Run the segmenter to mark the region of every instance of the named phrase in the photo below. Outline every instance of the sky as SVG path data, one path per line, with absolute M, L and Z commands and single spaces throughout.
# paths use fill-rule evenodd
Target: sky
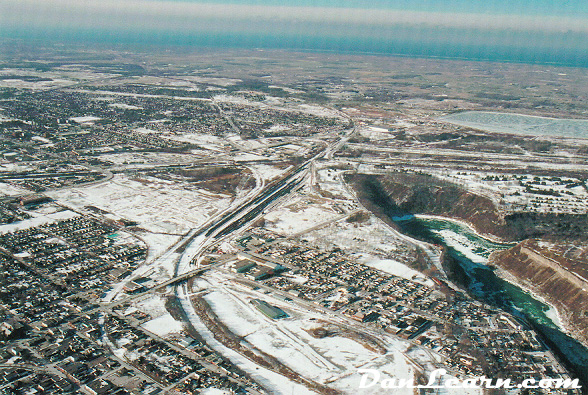
M 65 42 L 97 42 L 122 44 L 185 45 L 215 47 L 269 48 L 345 52 L 395 54 L 417 56 L 538 63 L 554 63 L 588 68 L 588 1 L 544 0 L 395 0 L 291 0 L 230 0 L 205 2 L 188 0 L 0 0 L 0 37 Z

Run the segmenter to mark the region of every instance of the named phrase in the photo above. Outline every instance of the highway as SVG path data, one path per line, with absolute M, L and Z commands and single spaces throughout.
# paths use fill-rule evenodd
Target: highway
M 257 176 L 258 184 L 246 197 L 234 202 L 232 206 L 219 213 L 212 218 L 199 228 L 193 229 L 154 262 L 143 270 L 163 265 L 172 260 L 175 266 L 174 277 L 151 287 L 143 292 L 116 300 L 116 296 L 121 293 L 125 282 L 119 284 L 108 298 L 107 303 L 101 305 L 98 309 L 107 314 L 113 314 L 113 307 L 141 298 L 172 286 L 186 317 L 196 316 L 187 287 L 181 285 L 186 280 L 214 268 L 218 265 L 211 265 L 204 268 L 195 267 L 194 264 L 206 249 L 218 244 L 231 237 L 251 223 L 263 216 L 264 212 L 286 199 L 300 188 L 308 179 L 312 162 L 316 159 L 331 155 L 356 131 L 352 128 L 348 134 L 331 143 L 317 149 L 312 157 L 294 168 L 273 183 L 266 185 Z M 143 272 L 139 271 L 134 277 Z M 251 375 L 255 372 L 246 372 Z
M 262 182 L 250 193 L 231 207 L 219 213 L 200 228 L 191 231 L 151 265 L 145 266 L 143 270 L 165 264 L 170 259 L 175 261 L 175 273 L 173 277 L 161 283 L 157 284 L 138 294 L 116 299 L 116 296 L 122 292 L 124 283 L 129 282 L 130 278 L 119 284 L 113 294 L 109 297 L 107 302 L 96 308 L 104 314 L 111 314 L 118 315 L 113 310 L 116 306 L 154 294 L 171 286 L 179 300 L 183 309 L 192 308 L 191 301 L 185 287 L 177 286 L 189 279 L 215 267 L 217 265 L 211 265 L 204 268 L 193 267 L 192 263 L 206 248 L 220 242 L 260 216 L 265 210 L 297 189 L 307 177 L 309 160 L 286 174 L 280 179 L 272 184 L 266 185 Z M 148 333 L 151 337 L 160 339 L 175 349 L 175 346 L 153 334 Z M 104 331 L 105 344 L 114 350 L 113 345 L 106 341 L 107 336 Z M 102 321 L 101 326 L 103 332 L 105 328 Z M 121 363 L 127 363 L 118 357 Z

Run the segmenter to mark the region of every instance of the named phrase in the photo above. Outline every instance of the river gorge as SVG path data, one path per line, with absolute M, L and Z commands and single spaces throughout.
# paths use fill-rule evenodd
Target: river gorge
M 474 298 L 502 309 L 522 319 L 540 333 L 544 341 L 559 357 L 570 370 L 585 383 L 588 381 L 588 349 L 580 343 L 568 335 L 562 327 L 555 308 L 547 304 L 537 296 L 513 283 L 507 281 L 498 276 L 493 267 L 487 265 L 490 254 L 494 251 L 506 249 L 514 245 L 492 241 L 479 235 L 463 224 L 448 219 L 407 217 L 393 219 L 403 233 L 415 238 L 443 246 L 447 250 L 446 262 L 456 274 L 452 279 L 457 285 L 465 290 Z

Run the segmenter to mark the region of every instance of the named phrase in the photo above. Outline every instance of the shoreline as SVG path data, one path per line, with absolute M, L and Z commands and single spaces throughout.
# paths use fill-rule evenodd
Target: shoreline
M 585 344 L 571 335 L 572 331 L 565 323 L 562 314 L 554 303 L 550 301 L 544 296 L 532 289 L 526 284 L 521 283 L 518 278 L 509 272 L 493 264 L 490 264 L 490 256 L 486 262 L 485 266 L 492 268 L 499 278 L 517 287 L 531 295 L 535 299 L 544 304 L 555 314 L 555 320 L 546 313 L 546 317 L 552 322 L 555 327 L 565 334 L 573 338 L 588 347 L 588 344 Z M 471 224 L 463 220 L 443 216 L 422 214 L 418 214 L 413 216 L 418 219 L 425 219 L 447 221 L 461 225 L 467 228 L 477 236 L 491 242 L 506 245 L 516 245 L 516 243 L 508 243 L 496 238 L 489 237 L 476 231 Z
M 448 217 L 437 215 L 419 214 L 415 214 L 414 217 L 418 219 L 431 220 L 436 220 L 447 221 L 452 222 L 465 227 L 469 229 L 473 233 L 477 236 L 488 241 L 496 244 L 509 245 L 515 246 L 519 242 L 508 242 L 493 235 L 489 234 L 483 234 L 477 231 L 474 226 L 470 223 L 462 219 L 452 218 L 454 217 Z
M 519 282 L 517 277 L 506 270 L 494 265 L 492 265 L 497 276 L 501 279 L 519 288 L 550 308 L 555 313 L 556 323 L 547 313 L 546 315 L 559 330 L 565 334 L 573 338 L 571 329 L 567 327 L 561 313 L 555 305 L 544 296 L 539 293 L 526 284 Z M 575 339 L 576 340 L 580 342 L 581 340 Z M 587 348 L 588 345 L 584 344 Z
M 538 300 L 550 307 L 555 313 L 559 324 L 555 322 L 546 314 L 546 315 L 553 323 L 559 331 L 586 349 L 588 349 L 588 342 L 583 341 L 574 336 L 573 328 L 569 328 L 564 321 L 560 312 L 555 305 L 540 294 L 533 290 L 528 286 L 514 281 L 513 279 L 518 279 L 506 270 L 496 267 L 496 275 L 500 278 L 518 287 L 531 295 Z M 575 365 L 565 354 L 561 349 L 555 350 L 548 346 L 550 351 L 556 358 L 560 364 L 566 362 Z M 559 360 L 558 355 L 559 353 L 559 357 L 563 358 L 563 362 Z
M 538 292 L 532 289 L 529 285 L 519 282 L 518 278 L 510 272 L 495 265 L 492 265 L 497 276 L 501 279 L 520 288 L 531 295 L 540 302 L 550 307 L 555 313 L 558 322 L 555 322 L 546 314 L 557 328 L 559 330 L 563 333 L 581 344 L 588 349 L 588 343 L 582 340 L 577 338 L 573 335 L 574 329 L 567 324 L 567 320 L 563 318 L 565 315 L 561 313 L 557 306 L 545 296 Z

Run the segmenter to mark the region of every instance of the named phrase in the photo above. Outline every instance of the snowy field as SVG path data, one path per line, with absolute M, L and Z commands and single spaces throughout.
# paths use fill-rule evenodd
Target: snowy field
M 203 84 L 210 85 L 215 85 L 225 87 L 231 86 L 241 82 L 243 81 L 239 79 L 230 78 L 214 77 L 188 76 L 183 76 L 182 79 Z
M 68 119 L 70 120 L 77 123 L 89 123 L 101 120 L 101 118 L 93 116 L 82 116 L 78 117 L 72 117 Z
M 232 157 L 233 160 L 237 162 L 242 162 L 253 161 L 264 160 L 268 158 L 264 156 L 251 153 L 238 153 Z
M 107 106 L 114 108 L 126 110 L 139 110 L 143 109 L 143 107 L 131 105 L 123 103 L 112 103 Z
M 262 177 L 266 182 L 274 179 L 278 177 L 283 174 L 291 168 L 291 166 L 285 169 L 281 169 L 274 166 L 263 164 L 258 164 L 254 165 L 247 166 L 252 169 Z
M 359 134 L 363 137 L 368 138 L 375 141 L 392 139 L 394 136 L 388 129 L 380 127 L 374 126 L 367 126 L 360 129 Z
M 365 264 L 375 269 L 380 270 L 389 274 L 419 283 L 426 286 L 434 287 L 434 282 L 421 273 L 397 261 L 390 259 L 376 259 L 365 262 Z
M 278 208 L 272 211 L 265 216 L 265 227 L 270 230 L 285 236 L 290 236 L 308 229 L 330 220 L 336 220 L 341 214 L 336 212 L 325 202 L 315 198 L 313 199 L 306 196 L 302 196 L 291 200 L 289 204 Z
M 180 301 L 192 325 L 199 333 L 207 344 L 249 375 L 252 379 L 269 388 L 273 388 L 276 394 L 281 394 L 288 395 L 294 393 L 298 395 L 316 394 L 316 392 L 311 391 L 302 385 L 296 383 L 274 372 L 264 368 L 238 353 L 234 350 L 225 346 L 215 339 L 214 335 L 204 324 L 196 313 L 190 300 L 186 284 L 182 284 L 178 289 Z
M 292 103 L 285 103 L 283 99 L 277 98 L 271 99 L 264 103 L 249 100 L 243 97 L 231 95 L 223 94 L 221 95 L 217 95 L 213 97 L 213 102 L 227 103 L 265 109 L 272 108 L 276 110 L 300 112 L 320 117 L 331 118 L 344 118 L 338 111 L 316 105 Z
M 170 140 L 189 143 L 192 144 L 196 144 L 203 148 L 207 150 L 218 152 L 224 151 L 228 144 L 225 140 L 219 137 L 211 135 L 206 134 L 192 133 L 186 133 L 179 135 L 164 135 L 164 137 Z
M 0 88 L 7 88 L 30 89 L 38 90 L 41 89 L 48 89 L 62 87 L 69 85 L 73 83 L 73 81 L 61 78 L 56 78 L 47 80 L 39 81 L 27 81 L 23 79 L 13 78 L 11 79 L 4 79 L 0 80 Z
M 190 164 L 199 158 L 198 156 L 181 154 L 155 152 L 145 152 L 143 153 L 137 152 L 127 153 L 105 154 L 101 155 L 100 159 L 108 161 L 118 165 L 125 164 L 134 164 L 141 165 L 137 167 L 156 164 Z
M 166 234 L 145 232 L 141 231 L 136 231 L 136 235 L 145 242 L 149 249 L 148 254 L 146 259 L 146 263 L 150 263 L 160 257 L 172 246 L 179 241 L 181 237 L 179 236 L 170 235 Z
M 7 172 L 18 172 L 35 171 L 39 169 L 35 166 L 29 165 L 22 163 L 17 163 L 11 162 L 1 159 L 0 160 L 0 171 Z
M 31 68 L 3 68 L 0 72 L 0 76 L 22 76 L 23 79 L 16 78 L 12 79 L 0 79 L 0 87 L 7 87 L 29 89 L 47 89 L 61 87 L 73 84 L 77 82 L 98 80 L 111 78 L 119 76 L 118 74 L 89 71 L 83 66 L 71 65 L 66 65 L 55 67 L 50 71 L 38 71 Z M 43 79 L 38 81 L 30 80 L 25 77 L 37 77 Z
M 343 175 L 345 171 L 333 169 L 327 167 L 327 168 L 317 170 L 317 179 L 319 183 L 321 190 L 325 191 L 333 196 L 333 198 L 344 200 L 354 200 L 353 196 L 348 190 L 345 186 L 342 180 Z
M 30 191 L 26 190 L 27 189 L 17 187 L 9 184 L 8 183 L 0 182 L 0 194 L 4 196 L 16 196 L 30 193 Z
M 176 321 L 169 313 L 165 313 L 165 314 L 161 316 L 151 320 L 142 325 L 143 328 L 159 336 L 164 337 L 172 333 L 180 333 L 183 329 L 183 325 L 180 321 Z
M 214 213 L 228 206 L 229 198 L 222 198 L 184 189 L 181 184 L 147 177 L 139 181 L 131 179 L 123 175 L 116 175 L 112 180 L 98 185 L 53 191 L 46 194 L 73 207 L 82 209 L 86 206 L 91 205 L 112 213 L 110 217 L 135 221 L 143 228 L 151 232 L 158 233 L 184 234 L 192 228 L 196 228 L 200 226 Z
M 214 388 L 206 388 L 208 389 L 203 389 L 200 393 L 200 395 L 233 395 L 233 393 L 232 391 L 222 390 Z
M 517 211 L 529 211 L 563 213 L 588 213 L 588 190 L 582 185 L 584 181 L 568 177 L 559 178 L 518 174 L 503 174 L 471 171 L 443 170 L 445 171 L 430 170 L 429 173 L 437 177 L 459 185 L 472 192 L 489 197 L 500 207 L 506 210 Z
M 339 319 L 333 318 L 333 322 L 327 325 L 324 315 L 312 311 L 307 308 L 275 298 L 270 295 L 252 290 L 236 283 L 228 282 L 224 275 L 216 274 L 198 281 L 197 286 L 213 291 L 205 295 L 205 300 L 233 333 L 244 338 L 245 343 L 268 354 L 275 356 L 278 360 L 306 378 L 329 386 L 350 394 L 374 394 L 381 393 L 370 389 L 363 392 L 357 390 L 361 376 L 356 370 L 360 368 L 369 368 L 381 370 L 383 378 L 413 378 L 414 368 L 403 355 L 407 350 L 407 343 L 383 335 L 382 339 L 388 351 L 384 353 L 377 352 L 348 337 L 335 334 L 324 338 L 315 338 L 308 332 L 326 324 L 329 328 L 337 326 Z M 264 299 L 269 303 L 285 310 L 289 315 L 287 319 L 272 320 L 263 315 L 248 302 L 254 298 Z M 396 392 L 384 392 L 398 394 L 412 394 L 412 390 L 403 389 Z M 418 357 L 409 352 L 413 358 Z
M 9 224 L 4 224 L 0 225 L 0 234 L 4 234 L 34 227 L 62 220 L 73 218 L 80 215 L 70 210 L 66 210 L 64 211 L 57 212 L 46 214 L 41 214 L 25 220 L 19 221 Z
M 568 119 L 561 119 L 515 114 L 478 111 L 468 111 L 444 116 L 439 120 L 462 126 L 469 127 L 486 131 L 499 133 L 522 134 L 536 136 L 571 137 L 578 138 L 588 138 L 588 120 Z
M 176 88 L 183 88 L 190 91 L 198 91 L 199 89 L 197 85 L 190 81 L 185 78 L 169 78 L 156 76 L 152 76 L 146 75 L 147 76 L 130 77 L 119 80 L 119 84 L 140 84 L 151 85 L 159 87 Z
M 134 308 L 148 314 L 152 317 L 158 317 L 163 316 L 168 312 L 165 308 L 165 300 L 162 296 L 154 295 L 147 298 L 142 299 L 134 302 Z
M 300 240 L 306 241 L 319 248 L 329 249 L 334 247 L 338 247 L 344 252 L 354 257 L 359 261 L 366 264 L 377 259 L 393 259 L 397 261 L 406 261 L 411 259 L 409 255 L 413 248 L 398 236 L 385 224 L 376 218 L 372 216 L 367 221 L 359 223 L 350 223 L 344 220 L 314 231 L 307 233 L 300 237 Z

